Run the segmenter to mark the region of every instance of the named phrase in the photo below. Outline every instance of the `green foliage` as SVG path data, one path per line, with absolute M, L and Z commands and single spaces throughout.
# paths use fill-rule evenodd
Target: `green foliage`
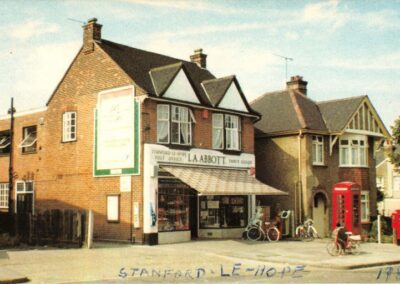
M 393 148 L 389 156 L 391 163 L 394 165 L 398 172 L 400 172 L 400 115 L 395 121 L 393 126 L 391 126 L 392 134 L 392 142 Z

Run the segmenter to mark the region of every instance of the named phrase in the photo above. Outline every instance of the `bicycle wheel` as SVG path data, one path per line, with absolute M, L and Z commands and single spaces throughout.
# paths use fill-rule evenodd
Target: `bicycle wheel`
M 254 227 L 249 228 L 247 231 L 247 237 L 249 240 L 256 241 L 260 239 L 262 235 L 262 233 L 258 227 L 252 226 Z
M 270 227 L 269 229 L 268 227 L 267 233 L 268 234 L 266 234 L 269 241 L 274 242 L 278 241 L 280 237 L 280 233 L 278 229 L 275 227 Z
M 360 247 L 360 243 L 358 242 L 354 242 L 351 247 L 351 253 L 354 255 L 359 255 L 361 252 Z
M 340 245 L 335 242 L 336 241 L 332 241 L 328 243 L 326 248 L 327 248 L 328 253 L 333 256 L 337 256 L 341 253 L 341 249 Z

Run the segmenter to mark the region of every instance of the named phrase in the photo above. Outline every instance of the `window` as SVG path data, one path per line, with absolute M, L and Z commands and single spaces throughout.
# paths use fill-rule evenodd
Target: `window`
M 323 136 L 314 136 L 316 135 L 312 136 L 312 153 L 313 165 L 323 165 L 324 163 L 324 143 Z
M 186 107 L 177 106 L 173 105 L 161 105 L 163 104 L 157 106 L 157 143 L 169 144 L 168 143 L 183 145 L 192 145 L 192 122 L 195 122 L 194 116 L 190 109 Z
M 195 192 L 190 187 L 176 179 L 164 178 L 158 178 L 158 227 L 160 232 L 167 231 L 177 231 L 188 230 L 190 229 L 189 208 L 189 199 L 195 196 Z
M 0 132 L 0 155 L 7 154 L 11 153 L 10 152 L 10 143 L 11 145 L 10 132 L 8 131 L 4 131 L 6 132 Z
M 119 202 L 119 195 L 108 195 L 107 198 L 107 221 L 110 222 L 119 222 L 119 213 L 120 209 Z
M 377 176 L 376 179 L 376 185 L 378 190 L 383 191 L 384 191 L 384 177 L 382 176 Z
M 15 210 L 16 214 L 18 212 L 33 213 L 34 211 L 34 183 L 33 181 L 29 181 L 17 180 L 15 184 L 16 203 Z
M 340 139 L 339 149 L 340 155 L 340 166 L 368 166 L 368 161 L 367 156 L 368 146 L 366 141 L 364 137 L 361 138 L 357 136 L 351 136 Z
M 241 150 L 241 122 L 239 117 L 234 115 L 226 115 L 215 113 L 212 117 L 212 126 L 213 124 L 212 139 L 213 149 L 217 149 L 236 150 Z
M 23 140 L 19 145 L 18 147 L 21 148 L 23 153 L 32 153 L 36 152 L 36 147 L 37 145 L 36 140 L 37 142 L 37 137 L 36 126 L 32 126 L 28 127 L 24 127 L 23 130 Z
M 9 184 L 7 183 L 0 183 L 0 208 L 4 208 L 8 209 L 9 193 Z
M 62 141 L 65 142 L 76 141 L 76 112 L 65 112 L 63 115 L 63 136 Z
M 370 213 L 369 206 L 369 192 L 367 191 L 362 191 L 361 194 L 361 221 L 364 222 L 369 222 L 369 217 Z
M 199 200 L 200 202 L 200 228 L 235 228 L 244 227 L 247 223 L 248 218 L 247 207 L 247 196 L 201 196 Z

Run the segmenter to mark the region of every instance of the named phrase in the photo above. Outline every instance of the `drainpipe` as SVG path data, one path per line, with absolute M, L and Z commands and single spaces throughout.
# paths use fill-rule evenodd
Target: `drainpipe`
M 298 140 L 298 179 L 297 184 L 298 204 L 298 218 L 300 223 L 302 223 L 302 187 L 301 174 L 302 170 L 301 165 L 301 157 L 302 159 L 301 153 L 302 155 L 301 146 L 301 140 L 303 136 L 302 130 L 299 131 Z
M 10 115 L 10 145 L 9 166 L 9 193 L 8 202 L 9 206 L 8 211 L 11 218 L 11 216 L 13 211 L 12 208 L 12 201 L 13 177 L 13 146 L 14 126 L 14 112 L 15 112 L 14 108 L 13 97 L 11 99 L 11 107 L 9 111 Z

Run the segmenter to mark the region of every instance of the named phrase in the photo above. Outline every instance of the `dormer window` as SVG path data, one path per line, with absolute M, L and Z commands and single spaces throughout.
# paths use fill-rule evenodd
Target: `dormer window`
M 195 121 L 192 111 L 186 107 L 173 105 L 159 104 L 157 107 L 157 142 L 163 144 L 190 145 L 192 144 L 192 122 L 196 122 Z
M 241 148 L 241 124 L 240 117 L 235 115 L 222 114 L 218 113 L 214 113 L 212 117 L 212 123 L 213 127 L 212 136 L 212 141 L 213 149 L 219 149 L 234 150 L 239 151 Z

